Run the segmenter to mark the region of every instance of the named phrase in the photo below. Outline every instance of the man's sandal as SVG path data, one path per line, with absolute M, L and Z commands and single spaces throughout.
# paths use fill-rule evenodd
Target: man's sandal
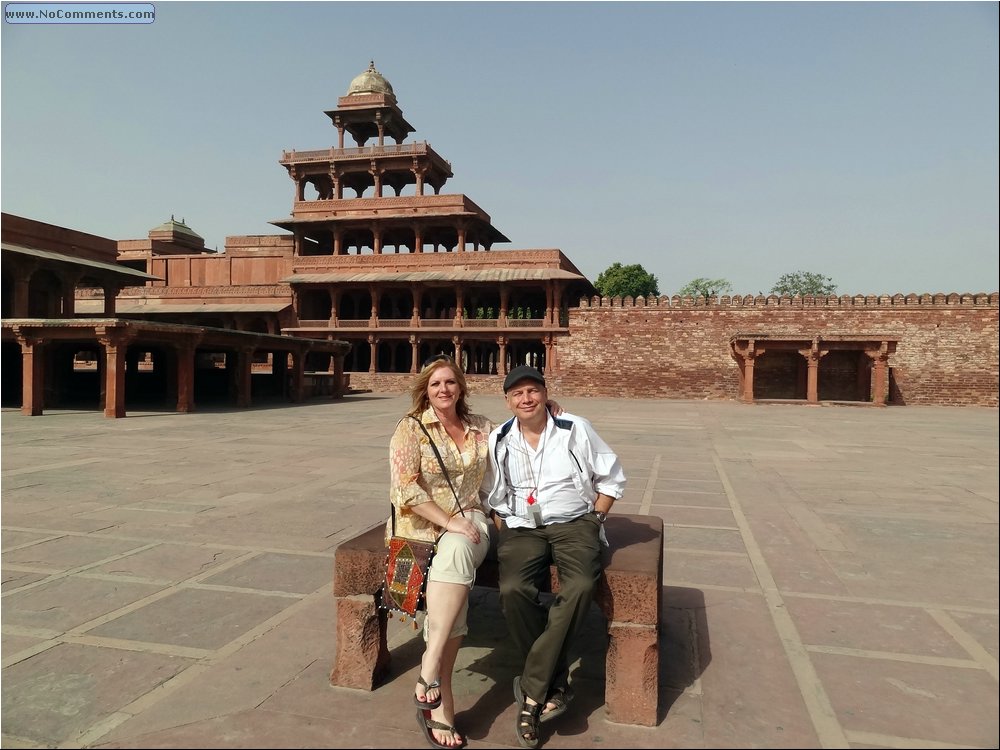
M 563 714 L 567 709 L 570 702 L 573 698 L 573 693 L 569 687 L 564 687 L 551 690 L 545 702 L 546 705 L 550 704 L 554 707 L 543 711 L 540 716 L 539 721 L 542 723 L 552 720 Z
M 552 720 L 563 714 L 567 709 L 574 696 L 572 690 L 567 686 L 552 689 L 543 705 L 553 704 L 553 707 L 547 710 L 543 709 L 539 717 L 539 722 L 542 723 Z M 525 701 L 525 697 L 521 689 L 520 682 L 520 676 L 515 677 L 513 687 L 516 701 L 522 705 Z
M 423 701 L 414 692 L 414 702 L 417 707 L 423 709 L 434 709 L 439 707 L 442 701 L 440 680 L 436 679 L 428 683 L 418 673 L 417 684 L 423 687 L 425 692 Z M 439 694 L 435 700 L 427 700 L 427 693 L 432 690 L 437 690 Z
M 515 718 L 515 730 L 518 742 L 521 747 L 532 749 L 537 747 L 539 743 L 539 728 L 540 714 L 544 704 L 528 705 L 520 685 L 520 676 L 516 676 L 513 682 L 513 688 L 519 712 Z
M 458 734 L 458 730 L 453 726 L 431 719 L 429 710 L 423 709 L 417 711 L 416 716 L 419 724 L 428 743 L 434 748 L 441 750 L 458 750 L 465 747 L 466 743 L 464 737 L 454 744 L 446 744 L 438 741 L 434 736 L 432 730 L 450 733 L 454 740 Z
M 539 715 L 542 708 L 541 704 L 531 705 L 525 702 L 520 704 L 519 712 L 516 718 L 516 729 L 518 741 L 521 747 L 532 749 L 537 747 L 539 743 Z

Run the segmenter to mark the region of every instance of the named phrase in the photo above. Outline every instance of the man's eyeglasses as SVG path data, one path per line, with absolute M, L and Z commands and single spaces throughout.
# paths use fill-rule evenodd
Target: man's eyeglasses
M 422 364 L 422 368 L 425 368 L 432 364 L 439 362 L 453 363 L 453 360 L 451 356 L 444 354 L 436 354 L 426 359 Z

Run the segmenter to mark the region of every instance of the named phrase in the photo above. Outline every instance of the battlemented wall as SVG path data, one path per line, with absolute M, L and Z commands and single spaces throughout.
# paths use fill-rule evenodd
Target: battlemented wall
M 890 337 L 898 340 L 897 352 L 889 358 L 894 388 L 890 395 L 893 403 L 998 406 L 998 294 L 920 295 L 869 297 L 724 297 L 707 301 L 688 298 L 593 298 L 570 310 L 569 337 L 558 339 L 558 374 L 548 373 L 553 392 L 569 395 L 736 400 L 739 396 L 739 368 L 730 354 L 729 340 L 736 335 L 758 334 L 815 336 Z

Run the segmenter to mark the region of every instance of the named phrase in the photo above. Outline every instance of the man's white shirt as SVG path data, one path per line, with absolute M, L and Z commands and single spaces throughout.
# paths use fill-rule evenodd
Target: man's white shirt
M 483 488 L 488 507 L 497 511 L 511 528 L 538 526 L 532 507 L 540 510 L 540 523 L 545 525 L 573 520 L 593 510 L 597 493 L 618 499 L 622 496 L 626 480 L 617 456 L 585 419 L 564 412 L 556 418 L 546 413 L 546 426 L 535 449 L 524 439 L 516 419 L 509 420 L 492 431 L 490 437 L 490 469 L 487 473 Z M 530 505 L 527 501 L 532 494 L 536 502 Z

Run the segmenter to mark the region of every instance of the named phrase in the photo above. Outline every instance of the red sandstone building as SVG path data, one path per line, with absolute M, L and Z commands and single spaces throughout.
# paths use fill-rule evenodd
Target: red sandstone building
M 137 282 L 154 283 L 157 277 L 118 262 L 118 243 L 112 240 L 3 213 L 2 218 L 2 393 L 4 406 L 18 404 L 25 415 L 41 415 L 44 408 L 94 405 L 113 418 L 126 416 L 127 401 L 165 405 L 180 412 L 193 411 L 196 402 L 223 400 L 238 406 L 249 406 L 253 400 L 273 396 L 298 401 L 318 390 L 334 396 L 343 392 L 342 365 L 347 343 L 302 338 L 157 320 L 155 316 L 120 316 L 117 294 Z M 323 358 L 328 377 L 325 390 L 317 388 L 305 378 L 308 356 Z M 253 378 L 254 360 L 268 364 L 269 370 Z M 76 298 L 82 294 L 90 298 L 90 306 Z
M 150 231 L 147 239 L 118 241 L 116 261 L 142 283 L 77 284 L 75 315 L 95 315 L 108 308 L 108 289 L 116 289 L 118 318 L 313 341 L 349 343 L 340 378 L 340 358 L 331 351 L 301 356 L 299 379 L 331 374 L 335 391 L 347 381 L 355 388 L 401 392 L 427 355 L 444 351 L 461 359 L 473 392 L 499 393 L 502 377 L 515 364 L 528 363 L 541 367 L 555 392 L 566 395 L 827 402 L 998 405 L 998 293 L 795 298 L 761 297 L 600 299 L 591 284 L 560 250 L 498 250 L 495 246 L 509 241 L 493 224 L 489 215 L 465 195 L 440 192 L 453 176 L 451 165 L 426 142 L 404 142 L 415 129 L 405 120 L 389 82 L 371 66 L 353 81 L 335 109 L 326 112 L 338 134 L 335 148 L 284 152 L 279 160 L 293 182 L 291 215 L 271 222 L 286 234 L 226 237 L 225 253 L 210 252 L 193 229 L 174 219 Z M 258 360 L 254 368 L 274 368 L 274 353 L 251 347 L 244 356 Z

